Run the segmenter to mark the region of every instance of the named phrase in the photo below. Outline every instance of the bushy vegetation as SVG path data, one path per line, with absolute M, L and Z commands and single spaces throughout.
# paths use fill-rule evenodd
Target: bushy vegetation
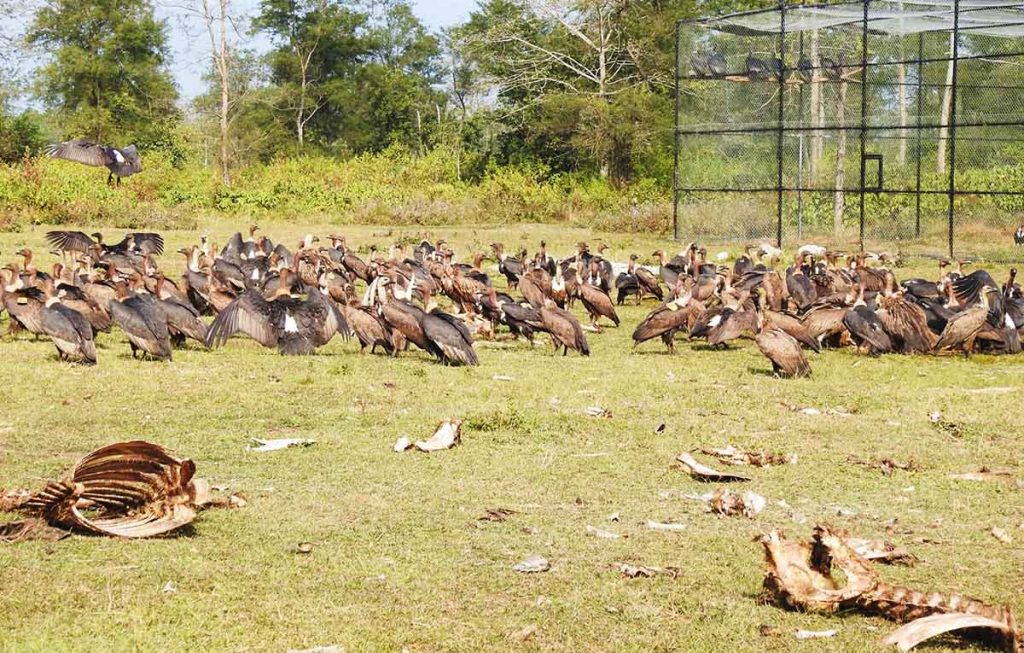
M 144 173 L 127 180 L 120 189 L 104 185 L 105 172 L 45 158 L 29 158 L 14 164 L 0 164 L 0 225 L 36 224 L 99 224 L 127 228 L 189 228 L 201 215 L 216 213 L 244 219 L 262 217 L 346 224 L 506 224 L 520 222 L 550 222 L 610 229 L 663 232 L 670 226 L 667 190 L 650 181 L 636 184 L 629 193 L 622 193 L 604 181 L 582 175 L 554 174 L 542 166 L 492 166 L 477 182 L 459 181 L 453 156 L 441 148 L 418 158 L 396 147 L 379 154 L 363 154 L 344 161 L 321 155 L 286 158 L 240 170 L 231 186 L 224 186 L 209 169 L 194 161 L 175 166 L 174 156 L 158 152 L 146 157 Z

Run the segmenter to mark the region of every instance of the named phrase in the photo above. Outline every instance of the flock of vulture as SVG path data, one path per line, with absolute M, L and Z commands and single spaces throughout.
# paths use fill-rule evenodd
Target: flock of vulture
M 327 247 L 309 235 L 292 250 L 257 234 L 253 225 L 246 240 L 236 232 L 222 249 L 202 236 L 197 244 L 181 249 L 183 275 L 168 278 L 154 259 L 165 251 L 161 235 L 133 232 L 115 244 L 104 243 L 102 235 L 70 231 L 50 231 L 46 237 L 59 259 L 48 272 L 36 267 L 31 249 L 17 251 L 22 260 L 0 269 L 0 310 L 9 314 L 9 333 L 23 331 L 52 340 L 61 359 L 84 364 L 96 364 L 95 334 L 117 327 L 126 335 L 133 356 L 171 361 L 174 348 L 190 340 L 205 348 L 217 348 L 239 333 L 288 355 L 310 354 L 337 335 L 357 338 L 361 348 L 397 356 L 412 344 L 447 365 L 477 365 L 474 339 L 495 337 L 498 326 L 533 343 L 537 334 L 547 334 L 557 351 L 590 355 L 587 334 L 621 323 L 615 306 L 652 298 L 658 305 L 634 328 L 634 345 L 658 338 L 672 351 L 678 333 L 721 349 L 740 339 L 753 339 L 778 376 L 803 377 L 812 371 L 803 351 L 852 345 L 864 353 L 937 354 L 955 352 L 1020 353 L 1024 313 L 1024 296 L 1012 270 L 1002 287 L 985 270 L 963 271 L 964 262 L 940 261 L 937 278 L 896 281 L 887 255 L 844 255 L 813 244 L 799 248 L 790 267 L 781 267 L 782 251 L 769 245 L 751 246 L 730 265 L 708 262 L 706 249 L 693 243 L 671 258 L 659 250 L 657 268 L 642 267 L 636 254 L 626 263 L 614 263 L 604 256 L 604 245 L 592 252 L 585 242 L 560 261 L 549 255 L 544 241 L 532 257 L 524 250 L 509 256 L 500 242 L 460 263 L 446 241 L 420 242 L 408 257 L 400 244 L 385 254 L 372 246 L 365 260 L 348 246 L 345 236 L 330 236 Z M 495 259 L 503 284 L 481 268 L 486 258 Z M 587 314 L 586 326 L 576 317 L 575 306 Z M 442 295 L 451 302 L 448 311 L 437 306 Z
M 727 60 L 721 53 L 713 50 L 695 51 L 691 56 L 692 75 L 701 79 L 721 79 L 739 77 L 749 80 L 780 80 L 783 76 L 784 68 L 782 60 L 775 56 L 764 58 L 755 57 L 752 52 L 747 54 L 742 71 L 730 72 Z M 840 54 L 838 60 L 825 56 L 819 58 L 820 65 L 816 67 L 808 56 L 803 54 L 799 57 L 792 81 L 808 83 L 815 80 L 814 70 L 820 70 L 821 79 L 835 81 L 849 75 L 852 71 L 844 62 L 844 56 Z

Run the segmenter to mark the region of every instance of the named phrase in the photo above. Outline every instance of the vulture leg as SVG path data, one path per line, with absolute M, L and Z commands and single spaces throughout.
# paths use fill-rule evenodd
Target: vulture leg
M 109 186 L 113 184 L 113 173 L 109 171 L 108 176 L 107 185 Z
M 121 184 L 121 177 L 117 176 L 119 177 L 116 177 L 116 187 L 119 188 L 120 188 Z
M 636 305 L 639 306 L 641 305 L 643 298 L 643 292 L 642 290 L 638 290 L 636 294 Z
M 670 331 L 662 334 L 661 338 L 663 342 L 666 346 L 669 353 L 674 353 L 674 331 Z

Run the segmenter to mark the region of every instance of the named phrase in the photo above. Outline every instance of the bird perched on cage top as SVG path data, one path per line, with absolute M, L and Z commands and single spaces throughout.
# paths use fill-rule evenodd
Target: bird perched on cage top
M 115 177 L 119 186 L 122 178 L 131 176 L 142 171 L 141 158 L 135 144 L 122 148 L 101 145 L 80 139 L 50 145 L 46 151 L 48 155 L 54 158 L 72 161 L 95 167 L 106 167 L 109 171 L 107 183 L 111 184 Z
M 749 53 L 745 61 L 747 76 L 751 79 L 765 79 L 770 76 L 771 70 L 766 62 L 761 59 L 754 57 L 752 53 Z
M 725 57 L 720 53 L 711 49 L 710 51 L 694 52 L 691 57 L 691 63 L 695 75 L 699 77 L 713 77 L 717 78 L 724 77 L 727 71 L 727 63 Z
M 813 70 L 814 68 L 813 63 L 807 55 L 803 54 L 799 57 L 798 64 L 798 68 L 800 79 L 806 83 L 811 82 L 813 78 Z

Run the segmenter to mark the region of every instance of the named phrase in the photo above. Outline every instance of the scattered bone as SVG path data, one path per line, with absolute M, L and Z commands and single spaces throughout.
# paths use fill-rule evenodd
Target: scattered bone
M 291 552 L 297 554 L 303 555 L 307 555 L 313 552 L 315 546 L 310 542 L 304 541 L 298 543 L 291 548 Z
M 865 467 L 879 469 L 883 475 L 888 476 L 892 475 L 893 471 L 898 470 L 910 472 L 915 472 L 920 470 L 919 466 L 915 461 L 911 460 L 901 463 L 891 458 L 871 459 L 873 460 L 862 459 L 854 455 L 850 455 L 847 459 L 849 463 Z
M 758 538 L 764 548 L 767 567 L 763 585 L 765 599 L 785 608 L 806 612 L 830 614 L 857 609 L 866 614 L 880 616 L 896 622 L 914 622 L 894 633 L 887 642 L 899 644 L 905 650 L 935 635 L 960 630 L 963 637 L 981 637 L 1007 651 L 1020 651 L 1022 642 L 1010 608 L 992 606 L 958 594 L 925 593 L 902 587 L 888 585 L 879 578 L 873 566 L 850 546 L 845 533 L 821 524 L 815 528 L 811 541 L 788 541 L 776 530 Z M 913 621 L 938 615 L 950 616 L 956 613 L 965 613 L 987 621 L 981 622 L 954 619 L 923 621 Z M 838 568 L 845 583 L 841 585 L 832 574 L 832 567 Z
M 682 469 L 696 479 L 701 481 L 712 482 L 749 481 L 751 478 L 736 474 L 731 474 L 718 471 L 704 465 L 695 460 L 688 452 L 683 452 L 676 457 L 676 461 L 681 465 Z
M 529 624 L 522 628 L 513 632 L 508 635 L 508 639 L 521 642 L 526 641 L 534 636 L 539 631 L 539 627 L 535 624 Z
M 298 438 L 290 438 L 266 440 L 255 438 L 251 438 L 252 442 L 258 446 L 252 447 L 247 447 L 247 451 L 258 452 L 270 452 L 277 451 L 293 447 L 306 447 L 315 444 L 317 440 Z
M 610 514 L 607 519 L 612 522 L 616 522 L 620 521 L 620 516 L 618 512 L 617 512 Z
M 591 417 L 602 418 L 612 418 L 612 413 L 608 410 L 599 406 L 591 406 L 584 409 L 584 413 Z
M 834 638 L 837 634 L 837 630 L 831 630 L 817 631 L 797 630 L 794 635 L 796 639 L 800 640 L 821 639 Z
M 746 492 L 741 496 L 726 488 L 717 488 L 707 500 L 709 511 L 716 514 L 730 516 L 741 515 L 751 518 L 760 513 L 766 505 L 766 499 L 762 496 L 752 492 Z
M 525 559 L 513 566 L 513 570 L 520 573 L 536 573 L 545 572 L 550 570 L 550 563 L 544 558 L 537 554 L 531 554 Z
M 507 382 L 511 382 L 515 380 L 515 378 L 511 376 L 505 375 L 494 375 L 491 380 Z
M 417 441 L 414 446 L 417 450 L 423 452 L 433 452 L 452 448 L 461 442 L 461 428 L 464 420 L 459 419 L 449 419 L 444 421 L 439 425 L 431 438 L 425 441 Z
M 700 452 L 718 459 L 721 463 L 740 466 L 747 465 L 758 467 L 768 467 L 774 465 L 794 464 L 798 461 L 796 455 L 777 453 L 744 451 L 729 445 L 720 449 L 701 448 Z
M 1022 643 L 1020 635 L 1011 623 L 979 615 L 953 612 L 955 613 L 937 614 L 917 619 L 896 630 L 883 640 L 884 645 L 897 646 L 900 651 L 908 651 L 923 642 L 939 635 L 960 630 L 973 629 L 993 632 L 996 639 L 1006 642 L 1007 651 L 1020 651 Z
M 517 514 L 517 511 L 511 509 L 498 507 L 500 508 L 488 508 L 483 515 L 478 518 L 479 521 L 504 522 L 508 520 L 510 516 Z
M 173 581 L 168 580 L 162 589 L 162 593 L 168 594 L 177 593 L 177 588 Z
M 631 579 L 640 578 L 652 578 L 659 575 L 666 575 L 674 579 L 681 575 L 681 569 L 674 567 L 669 567 L 665 568 L 659 567 L 651 567 L 622 562 L 612 565 L 624 576 Z
M 142 441 L 131 441 L 109 445 L 92 452 L 77 463 L 65 481 L 51 482 L 20 506 L 19 511 L 31 517 L 42 518 L 51 526 L 116 537 L 137 538 L 151 537 L 171 532 L 191 523 L 202 508 L 218 504 L 209 501 L 209 483 L 194 478 L 195 464 L 190 460 L 180 460 L 158 445 Z
M 918 558 L 906 549 L 881 540 L 871 540 L 856 538 L 847 538 L 846 542 L 856 553 L 867 560 L 899 565 L 912 566 L 919 562 Z
M 798 411 L 805 416 L 819 416 L 823 414 L 819 409 L 811 407 L 807 407 Z
M 401 453 L 406 451 L 413 447 L 413 443 L 408 437 L 402 436 L 396 442 L 393 446 L 393 451 L 397 453 Z
M 993 527 L 990 532 L 992 536 L 1001 542 L 1005 544 L 1012 544 L 1013 540 L 1009 533 L 1004 529 L 1000 527 Z
M 677 523 L 665 523 L 648 520 L 645 523 L 646 527 L 651 530 L 667 532 L 680 532 L 684 531 L 686 527 L 685 524 Z
M 600 539 L 619 539 L 620 535 L 611 531 L 598 528 L 590 525 L 586 525 L 586 532 Z
M 1002 482 L 1019 489 L 1024 489 L 1024 480 L 1017 478 L 1014 471 L 1008 469 L 990 468 L 984 465 L 976 472 L 957 474 L 952 474 L 948 477 L 955 480 Z
M 329 645 L 325 646 L 317 646 L 306 649 L 288 649 L 286 653 L 345 653 L 345 649 L 339 645 Z

